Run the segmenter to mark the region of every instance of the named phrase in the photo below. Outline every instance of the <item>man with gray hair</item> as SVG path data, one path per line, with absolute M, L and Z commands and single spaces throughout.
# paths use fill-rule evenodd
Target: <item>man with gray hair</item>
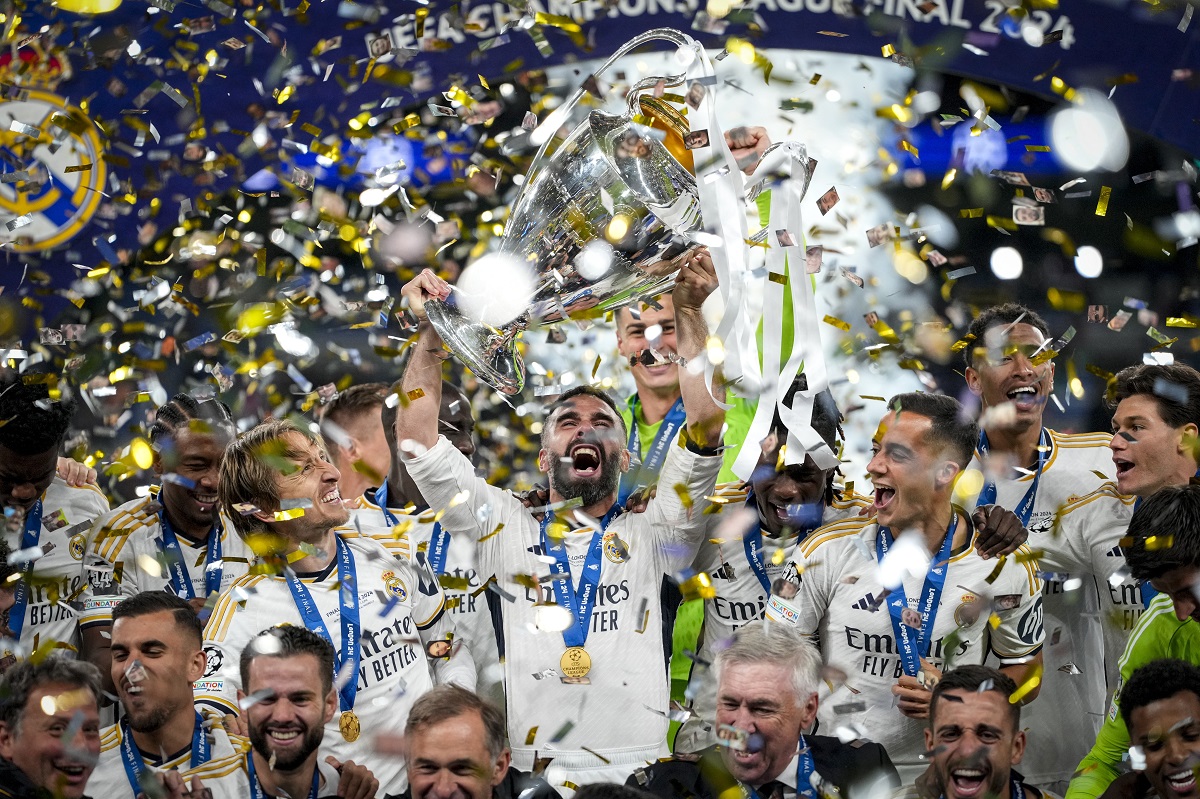
M 717 690 L 716 733 L 718 744 L 699 753 L 699 759 L 676 757 L 637 771 L 626 783 L 666 799 L 714 799 L 738 784 L 758 799 L 816 799 L 837 791 L 847 799 L 886 795 L 901 783 L 886 751 L 878 743 L 844 744 L 836 737 L 804 734 L 817 716 L 820 655 L 812 643 L 791 626 L 757 620 L 735 631 L 731 645 L 716 655 Z
M 456 685 L 441 685 L 430 690 L 415 702 L 409 714 L 405 734 L 409 767 L 409 790 L 401 799 L 558 799 L 559 794 L 543 780 L 511 767 L 511 752 L 507 745 L 505 719 L 499 709 L 476 694 Z
M 36 662 L 25 660 L 13 665 L 0 681 L 0 799 L 31 799 L 48 796 L 64 799 L 81 799 L 100 752 L 99 717 L 100 673 L 91 663 L 52 656 Z

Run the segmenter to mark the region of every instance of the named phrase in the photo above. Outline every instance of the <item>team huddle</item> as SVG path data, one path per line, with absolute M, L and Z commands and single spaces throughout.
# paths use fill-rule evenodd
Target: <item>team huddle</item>
M 471 397 L 443 379 L 444 346 L 423 312 L 425 300 L 446 298 L 450 286 L 426 269 L 402 290 L 417 331 L 400 381 L 351 386 L 309 418 L 269 419 L 243 430 L 215 395 L 178 394 L 158 409 L 148 432 L 157 483 L 114 510 L 80 465 L 58 458 L 73 417 L 69 393 L 33 371 L 0 375 L 0 495 L 6 524 L 0 579 L 0 797 L 412 797 L 416 799 L 554 797 L 713 799 L 1129 797 L 1200 798 L 1200 486 L 1200 372 L 1181 364 L 1130 366 L 1109 383 L 1112 433 L 1064 434 L 1042 424 L 1055 376 L 1049 328 L 1033 310 L 1010 304 L 981 311 L 965 336 L 964 375 L 979 412 L 946 395 L 917 392 L 894 395 L 879 413 L 867 470 L 873 494 L 859 494 L 838 468 L 843 419 L 828 390 L 815 394 L 805 459 L 786 456 L 793 432 L 777 412 L 766 439 L 748 442 L 749 403 L 726 403 L 721 377 L 696 368 L 710 336 L 700 309 L 717 284 L 712 262 L 702 248 L 684 257 L 673 293 L 615 312 L 618 349 L 629 358 L 637 391 L 623 403 L 589 384 L 567 389 L 544 408 L 538 462 L 546 486 L 519 496 L 476 476 Z M 749 480 L 735 480 L 730 469 L 742 447 L 757 448 L 758 464 Z M 803 372 L 783 391 L 785 405 L 809 390 Z

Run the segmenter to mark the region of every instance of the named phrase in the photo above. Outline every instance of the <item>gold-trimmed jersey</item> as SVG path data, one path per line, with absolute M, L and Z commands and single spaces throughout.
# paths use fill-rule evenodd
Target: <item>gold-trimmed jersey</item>
M 108 501 L 96 486 L 72 487 L 56 475 L 42 495 L 42 522 L 38 542 L 43 554 L 33 562 L 31 573 L 25 580 L 29 592 L 18 648 L 26 654 L 51 641 L 56 648 L 77 652 L 79 647 L 78 612 L 84 590 L 83 562 L 92 521 L 109 510 Z M 11 552 L 21 550 L 23 525 L 6 535 Z M 17 654 L 0 645 L 0 657 Z
M 92 526 L 84 568 L 86 581 L 80 627 L 111 623 L 112 608 L 124 599 L 144 591 L 170 590 L 171 581 L 162 546 L 161 504 L 157 500 L 157 487 L 152 487 L 150 495 L 126 503 L 97 519 Z M 227 590 L 235 580 L 247 573 L 253 559 L 253 553 L 236 531 L 232 522 L 222 509 L 220 513 L 221 531 L 222 576 L 220 592 Z M 184 536 L 176 535 L 195 597 L 205 597 L 205 564 L 207 556 L 207 543 L 194 543 Z
M 102 728 L 100 738 L 101 750 L 98 762 L 87 784 L 88 795 L 116 799 L 136 799 L 136 795 L 129 783 L 121 752 L 123 732 L 119 723 Z M 221 759 L 244 754 L 250 750 L 249 738 L 237 735 L 229 735 L 223 727 L 220 715 L 210 709 L 200 709 L 211 748 L 210 763 Z M 174 770 L 185 771 L 190 768 L 191 751 L 190 747 L 165 757 L 160 753 L 148 753 L 138 750 L 146 769 L 156 772 L 163 773 Z
M 714 495 L 721 511 L 710 516 L 707 539 L 702 543 L 693 568 L 709 575 L 716 596 L 704 601 L 704 619 L 698 650 L 701 665 L 693 665 L 689 681 L 691 690 L 696 692 L 692 708 L 701 722 L 712 722 L 716 711 L 716 678 L 707 664 L 711 664 L 719 651 L 727 646 L 736 630 L 753 620 L 763 618 L 770 591 L 764 588 L 749 564 L 744 538 L 749 531 L 745 524 L 758 525 L 757 513 L 752 507 L 745 511 L 750 492 L 739 482 L 719 484 Z M 763 561 L 769 586 L 786 573 L 801 539 L 795 536 L 782 540 L 773 539 L 763 532 Z M 871 499 L 855 493 L 839 497 L 824 508 L 821 527 L 857 516 L 871 505 Z M 689 742 L 688 752 L 716 743 L 715 736 L 704 735 Z
M 788 579 L 797 584 L 798 594 L 791 602 L 797 613 L 789 620 L 819 643 L 825 667 L 846 675 L 841 684 L 822 683 L 818 719 L 830 735 L 840 728 L 861 725 L 870 739 L 884 746 L 906 784 L 925 770 L 924 721 L 908 718 L 897 710 L 891 689 L 903 674 L 903 665 L 877 564 L 876 539 L 880 531 L 874 516 L 851 518 L 819 529 L 798 545 Z M 948 659 L 954 664 L 983 663 L 990 652 L 1007 662 L 1019 662 L 1037 654 L 1043 643 L 1041 582 L 1027 546 L 1002 561 L 982 559 L 974 549 L 976 532 L 972 525 L 966 544 L 952 552 L 930 637 L 929 661 L 943 670 Z M 903 584 L 909 607 L 916 611 L 926 574 L 905 574 Z
M 446 597 L 446 609 L 454 621 L 456 629 L 469 648 L 477 670 L 477 691 L 503 706 L 503 675 L 499 657 L 496 633 L 486 594 L 487 581 L 483 579 L 476 563 L 474 542 L 467 536 L 448 536 L 446 559 L 439 580 Z M 391 541 L 402 541 L 408 555 L 419 565 L 432 570 L 433 562 L 429 552 L 435 529 L 435 515 L 432 511 L 419 512 L 413 507 L 388 509 L 398 524 L 392 525 L 377 504 L 372 501 L 375 489 L 369 489 L 348 504 L 351 516 L 347 525 L 375 538 L 386 545 Z
M 355 563 L 361 632 L 361 658 L 355 707 L 363 734 L 357 742 L 346 742 L 339 729 L 339 713 L 325 728 L 325 740 L 331 754 L 343 761 L 350 759 L 368 766 L 379 780 L 382 793 L 401 793 L 407 786 L 404 759 L 376 754 L 370 743 L 375 732 L 387 731 L 402 734 L 411 704 L 436 683 L 455 682 L 473 689 L 475 670 L 467 647 L 458 647 L 449 659 L 427 657 L 425 645 L 454 636 L 453 622 L 444 611 L 444 595 L 439 584 L 405 557 L 383 547 L 377 540 L 344 527 L 335 532 L 349 547 Z M 197 700 L 226 713 L 238 713 L 237 692 L 241 687 L 239 664 L 240 653 L 260 632 L 280 624 L 306 625 L 284 577 L 275 575 L 248 574 L 235 581 L 219 599 L 205 629 L 206 676 L 198 683 Z M 337 651 L 342 649 L 340 589 L 336 559 L 317 575 L 301 575 Z
M 1057 568 L 1075 545 L 1059 534 L 1055 526 L 1063 510 L 1077 499 L 1097 489 L 1116 474 L 1108 444 L 1112 434 L 1065 434 L 1047 428 L 1050 444 L 1029 521 L 1027 544 L 1041 560 L 1046 637 L 1043 683 L 1038 700 L 1022 710 L 1022 721 L 1038 744 L 1027 751 L 1020 770 L 1029 780 L 1041 784 L 1070 780 L 1076 766 L 1090 748 L 1102 722 L 1106 699 L 1105 662 L 1099 608 L 1104 604 L 1089 570 Z M 1001 454 L 993 453 L 993 463 L 987 464 L 996 478 L 997 504 L 1016 512 L 1033 483 L 1033 473 L 1016 473 Z M 1065 582 L 1056 575 L 1067 570 L 1084 582 Z M 1079 720 L 1065 728 L 1061 722 L 1065 717 Z M 979 451 L 971 467 L 980 468 Z
M 211 791 L 211 799 L 247 799 L 252 796 L 247 765 L 248 752 L 212 759 L 209 763 L 180 772 L 185 786 L 190 786 L 193 778 L 199 778 L 203 787 Z M 324 743 L 317 753 L 316 764 L 317 770 L 321 776 L 317 799 L 337 799 L 340 775 L 325 759 L 332 751 Z M 380 795 L 384 795 L 381 787 Z

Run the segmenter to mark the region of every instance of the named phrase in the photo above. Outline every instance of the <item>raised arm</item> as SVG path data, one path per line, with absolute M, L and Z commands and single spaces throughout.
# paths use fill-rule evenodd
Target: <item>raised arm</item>
M 712 390 L 705 380 L 705 369 L 696 367 L 707 350 L 708 329 L 701 308 L 705 300 L 717 287 L 717 275 L 707 248 L 699 248 L 684 260 L 676 279 L 673 296 L 678 354 L 688 362 L 680 366 L 679 373 L 681 395 L 685 407 L 688 436 L 695 444 L 707 448 L 719 447 L 725 411 L 713 400 L 714 393 L 724 401 L 725 391 L 714 374 Z
M 444 358 L 441 338 L 428 320 L 424 306 L 426 301 L 432 299 L 444 300 L 449 296 L 450 286 L 427 267 L 402 288 L 402 296 L 418 321 L 418 332 L 402 383 L 404 395 L 401 399 L 406 405 L 396 418 L 396 440 L 402 444 L 407 441 L 414 442 L 426 449 L 432 448 L 438 441 L 438 421 L 441 402 L 442 364 Z

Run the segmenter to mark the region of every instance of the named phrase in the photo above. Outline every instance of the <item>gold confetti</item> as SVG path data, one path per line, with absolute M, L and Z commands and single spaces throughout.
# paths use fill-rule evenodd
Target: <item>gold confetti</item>
M 1200 327 L 1200 322 L 1195 318 L 1185 314 L 1183 317 L 1168 317 L 1166 321 L 1166 326 L 1170 327 L 1193 328 Z
M 983 218 L 984 208 L 980 207 L 981 208 L 960 209 L 960 218 Z
M 533 743 L 539 726 L 532 726 L 528 732 L 525 741 L 525 745 L 530 747 Z
M 1095 211 L 1095 215 L 1102 217 L 1106 215 L 1112 188 L 1108 186 L 1101 186 L 1098 202 Z
M 75 166 L 67 166 L 64 170 L 65 173 L 73 173 L 91 170 L 93 167 L 93 163 L 87 163 Z
M 409 390 L 406 394 L 408 400 L 411 401 L 421 398 L 425 396 L 425 392 L 420 388 Z
M 290 520 L 303 517 L 306 511 L 302 508 L 292 508 L 292 509 L 276 511 L 273 514 L 274 520 L 278 522 Z
M 1009 698 L 1010 704 L 1019 704 L 1025 696 L 1026 696 L 1040 685 L 1043 672 L 1043 665 L 1039 663 L 1031 667 L 1028 671 L 1029 676 L 1019 685 L 1017 689 Z
M 844 331 L 851 331 L 851 324 L 836 317 L 827 314 L 823 319 L 823 322 Z

